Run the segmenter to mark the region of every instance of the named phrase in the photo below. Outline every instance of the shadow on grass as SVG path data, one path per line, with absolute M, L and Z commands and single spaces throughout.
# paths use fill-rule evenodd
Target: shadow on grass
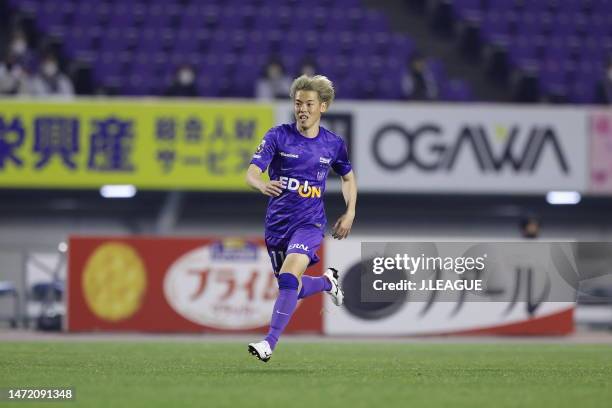
M 318 371 L 316 370 L 310 370 L 306 368 L 277 367 L 272 366 L 262 366 L 258 368 L 240 368 L 239 370 L 235 370 L 236 373 L 243 374 L 247 374 L 256 373 L 259 375 L 268 375 L 289 374 L 296 374 L 303 375 L 308 373 Z

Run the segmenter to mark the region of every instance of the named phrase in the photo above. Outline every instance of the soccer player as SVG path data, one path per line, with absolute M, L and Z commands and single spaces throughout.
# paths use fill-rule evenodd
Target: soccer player
M 340 175 L 342 180 L 342 191 L 347 209 L 334 225 L 332 235 L 336 240 L 348 237 L 354 220 L 357 189 L 355 178 L 348 156 L 345 143 L 340 137 L 320 126 L 321 115 L 328 109 L 334 98 L 333 84 L 327 77 L 319 75 L 311 76 L 302 75 L 293 81 L 290 90 L 290 96 L 294 104 L 295 123 L 274 127 L 267 132 L 253 157 L 246 176 L 247 183 L 253 188 L 270 197 L 265 220 L 265 240 L 274 271 L 278 279 L 279 293 L 273 309 L 269 332 L 263 341 L 249 344 L 249 352 L 260 360 L 265 362 L 269 360 L 282 332 L 288 323 L 296 307 L 297 300 L 325 291 L 330 295 L 334 304 L 340 307 L 344 296 L 339 284 L 337 270 L 330 268 L 320 277 L 304 275 L 306 268 L 318 262 L 317 251 L 322 241 L 327 222 L 324 209 L 323 196 L 326 181 L 330 168 Z M 260 175 L 267 169 L 270 182 L 264 181 Z

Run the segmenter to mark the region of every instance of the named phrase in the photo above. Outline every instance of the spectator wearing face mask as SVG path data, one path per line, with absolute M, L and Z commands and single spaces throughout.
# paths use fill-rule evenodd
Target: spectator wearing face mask
M 33 68 L 34 59 L 34 54 L 29 47 L 27 38 L 24 32 L 20 30 L 17 30 L 12 33 L 10 42 L 8 50 L 8 53 L 13 59 L 17 64 L 21 65 L 24 69 Z
M 595 91 L 595 102 L 598 104 L 603 104 L 605 105 L 612 104 L 612 57 L 610 57 L 607 66 L 604 78 L 603 78 L 597 83 Z
M 265 76 L 259 79 L 256 84 L 255 96 L 260 99 L 287 99 L 288 97 L 291 83 L 291 79 L 285 74 L 284 69 L 280 62 L 273 60 L 267 66 L 265 72 Z
M 74 95 L 74 89 L 71 80 L 64 74 L 60 71 L 57 59 L 53 54 L 46 54 L 41 61 L 39 68 L 39 73 L 31 80 L 27 89 L 27 93 L 33 96 L 65 96 L 69 97 Z
M 190 65 L 187 64 L 180 66 L 171 85 L 167 89 L 165 93 L 166 96 L 175 97 L 195 97 L 199 96 L 198 90 L 196 84 L 196 77 L 193 69 Z
M 10 42 L 5 58 L 0 61 L 0 95 L 16 95 L 14 94 L 24 93 L 28 78 L 28 65 L 33 60 L 32 55 L 28 48 L 27 40 L 22 31 L 16 31 L 13 35 Z
M 13 53 L 10 52 L 3 61 L 0 61 L 0 95 L 12 95 L 19 94 L 24 92 L 27 84 L 28 76 L 27 72 L 19 62 Z

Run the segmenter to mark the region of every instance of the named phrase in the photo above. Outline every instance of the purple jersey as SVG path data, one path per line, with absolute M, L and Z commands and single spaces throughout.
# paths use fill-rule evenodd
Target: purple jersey
M 314 138 L 308 138 L 299 133 L 295 123 L 274 127 L 267 132 L 251 161 L 263 171 L 267 169 L 271 180 L 278 180 L 282 182 L 283 193 L 277 197 L 270 197 L 265 222 L 266 236 L 286 237 L 301 226 L 313 225 L 324 230 L 326 222 L 323 200 L 327 176 L 331 168 L 342 177 L 351 171 L 351 166 L 344 141 L 338 136 L 320 126 L 319 134 Z

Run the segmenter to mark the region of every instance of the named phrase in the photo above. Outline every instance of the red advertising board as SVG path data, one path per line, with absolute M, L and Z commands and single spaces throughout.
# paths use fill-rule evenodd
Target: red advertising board
M 229 333 L 266 331 L 278 288 L 262 238 L 173 238 L 119 237 L 71 237 L 70 242 L 68 280 L 68 331 L 206 332 Z M 320 294 L 300 302 L 286 332 L 322 332 L 322 298 Z M 321 275 L 324 262 L 320 262 L 308 270 L 308 274 Z M 323 259 L 322 247 L 318 254 Z

